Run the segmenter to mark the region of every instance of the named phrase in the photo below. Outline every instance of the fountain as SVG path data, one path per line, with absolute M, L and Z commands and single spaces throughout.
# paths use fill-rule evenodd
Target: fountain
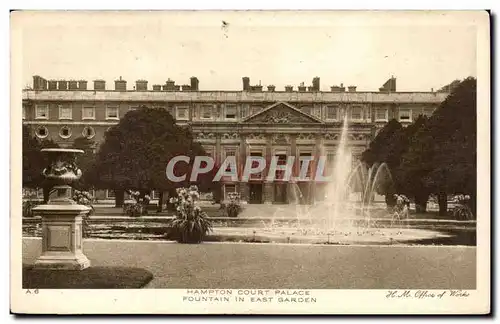
M 81 177 L 81 171 L 76 165 L 76 156 L 84 151 L 73 149 L 50 148 L 41 150 L 48 156 L 49 163 L 48 167 L 44 169 L 43 174 L 51 187 L 48 203 L 33 208 L 33 212 L 42 217 L 42 253 L 33 265 L 36 268 L 70 270 L 81 270 L 90 266 L 90 262 L 82 252 L 82 217 L 90 212 L 90 207 L 77 204 L 71 197 L 71 184 Z
M 437 232 L 418 229 L 410 229 L 408 225 L 408 219 L 400 219 L 394 223 L 394 215 L 385 208 L 385 202 L 381 208 L 377 208 L 373 202 L 374 195 L 381 186 L 393 186 L 392 176 L 388 167 L 385 163 L 377 163 L 369 167 L 360 161 L 353 167 L 352 156 L 348 143 L 348 135 L 349 127 L 346 115 L 343 122 L 340 139 L 331 168 L 325 184 L 324 198 L 310 205 L 304 204 L 303 193 L 297 183 L 291 183 L 289 187 L 289 205 L 273 206 L 274 211 L 269 222 L 262 221 L 260 228 L 246 228 L 254 233 L 262 234 L 274 240 L 283 239 L 290 243 L 290 237 L 298 238 L 302 241 L 333 243 L 393 243 L 397 240 L 405 240 L 420 239 L 439 236 Z M 324 145 L 321 149 L 321 156 L 326 156 Z M 357 200 L 352 199 L 353 194 L 358 196 Z M 319 183 L 310 184 L 318 188 Z

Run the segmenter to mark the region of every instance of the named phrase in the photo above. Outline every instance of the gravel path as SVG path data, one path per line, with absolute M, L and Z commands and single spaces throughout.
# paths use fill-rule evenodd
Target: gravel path
M 166 242 L 153 242 L 102 240 L 85 240 L 83 250 L 93 265 L 106 266 L 125 266 L 142 267 L 151 271 L 155 277 L 146 288 L 236 288 L 343 289 L 476 289 L 476 247 L 432 246 L 341 246 L 329 245 L 224 243 L 208 243 L 189 245 Z M 23 263 L 33 263 L 41 250 L 41 239 L 25 238 L 23 242 Z

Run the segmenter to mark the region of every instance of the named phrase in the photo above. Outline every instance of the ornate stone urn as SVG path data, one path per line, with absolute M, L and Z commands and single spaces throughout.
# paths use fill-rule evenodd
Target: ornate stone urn
M 50 184 L 51 188 L 47 204 L 34 207 L 32 211 L 42 217 L 42 253 L 33 266 L 40 268 L 71 270 L 80 270 L 90 266 L 90 262 L 82 250 L 82 218 L 90 212 L 90 207 L 77 204 L 71 197 L 71 184 L 80 178 L 82 174 L 81 170 L 76 166 L 77 155 L 85 152 L 75 149 L 51 148 L 42 150 L 48 157 L 49 165 L 43 170 L 43 174 Z

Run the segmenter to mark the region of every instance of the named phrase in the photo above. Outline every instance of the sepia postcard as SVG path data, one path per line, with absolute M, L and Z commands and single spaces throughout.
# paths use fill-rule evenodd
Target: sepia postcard
M 10 310 L 16 314 L 430 314 L 485 315 L 491 312 L 490 235 L 490 15 L 485 11 L 18 11 L 11 11 L 11 209 Z

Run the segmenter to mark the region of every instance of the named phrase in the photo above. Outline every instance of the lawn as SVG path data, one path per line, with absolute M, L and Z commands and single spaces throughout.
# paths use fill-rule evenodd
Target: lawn
M 91 262 L 92 266 L 107 267 L 124 267 L 143 268 L 151 272 L 154 278 L 145 288 L 254 288 L 365 289 L 474 289 L 476 285 L 476 247 L 430 246 L 342 246 L 278 244 L 226 243 L 208 243 L 189 245 L 157 241 L 141 242 L 135 241 L 85 240 L 84 251 Z M 41 251 L 41 239 L 25 238 L 23 242 L 23 264 L 32 264 Z

